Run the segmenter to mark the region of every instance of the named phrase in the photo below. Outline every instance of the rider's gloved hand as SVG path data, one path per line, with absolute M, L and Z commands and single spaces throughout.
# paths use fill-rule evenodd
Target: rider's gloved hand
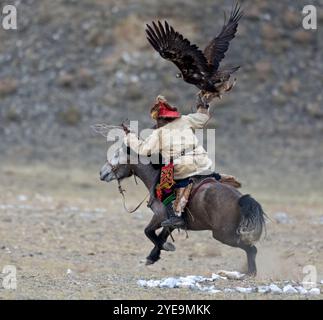
M 130 129 L 123 123 L 121 125 L 126 135 L 129 133 L 130 133 Z

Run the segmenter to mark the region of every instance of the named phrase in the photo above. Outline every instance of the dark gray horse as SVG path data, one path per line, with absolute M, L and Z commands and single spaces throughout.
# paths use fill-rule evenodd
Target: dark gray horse
M 247 255 L 249 275 L 256 275 L 257 270 L 255 261 L 257 250 L 254 244 L 261 236 L 264 224 L 264 213 L 259 203 L 248 195 L 242 195 L 239 191 L 232 187 L 218 182 L 214 180 L 200 186 L 196 192 L 193 199 L 188 203 L 185 215 L 186 225 L 186 230 L 211 230 L 214 238 L 227 245 L 243 249 Z M 134 175 L 141 179 L 149 191 L 151 191 L 160 174 L 160 170 L 156 168 L 151 164 L 133 164 L 128 153 L 123 148 L 119 148 L 113 155 L 104 165 L 100 172 L 100 176 L 101 180 L 108 182 L 115 180 L 120 180 Z M 168 228 L 163 228 L 157 236 L 156 230 L 161 228 L 161 222 L 166 219 L 167 213 L 163 204 L 157 199 L 153 197 L 150 202 L 150 207 L 154 213 L 153 217 L 148 225 L 145 229 L 145 234 L 155 245 L 153 249 L 147 258 L 147 264 L 151 264 L 160 259 L 161 250 L 171 251 L 176 249 L 171 243 L 167 242 L 167 238 L 173 230 Z

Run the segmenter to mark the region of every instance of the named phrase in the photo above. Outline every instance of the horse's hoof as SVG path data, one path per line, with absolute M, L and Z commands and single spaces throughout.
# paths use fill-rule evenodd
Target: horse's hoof
M 176 249 L 176 248 L 173 244 L 169 242 L 165 242 L 162 247 L 163 250 L 168 251 L 175 251 Z
M 156 262 L 152 260 L 147 258 L 146 261 L 145 265 L 147 265 L 145 266 L 151 265 L 155 263 Z

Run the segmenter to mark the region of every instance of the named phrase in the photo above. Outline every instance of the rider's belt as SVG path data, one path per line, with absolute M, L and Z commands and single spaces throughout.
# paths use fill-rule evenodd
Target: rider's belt
M 184 156 L 189 153 L 195 151 L 196 147 L 194 146 L 191 148 L 187 149 L 183 149 L 178 155 L 172 156 L 170 158 L 170 162 L 172 162 L 182 156 Z

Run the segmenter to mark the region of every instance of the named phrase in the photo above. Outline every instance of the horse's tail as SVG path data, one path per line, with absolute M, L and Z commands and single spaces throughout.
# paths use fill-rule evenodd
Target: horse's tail
M 244 195 L 239 199 L 238 203 L 240 207 L 241 219 L 239 225 L 237 229 L 237 233 L 240 237 L 240 240 L 244 243 L 248 245 L 252 245 L 260 239 L 263 229 L 265 225 L 265 217 L 266 215 L 261 206 L 258 202 L 249 195 Z

